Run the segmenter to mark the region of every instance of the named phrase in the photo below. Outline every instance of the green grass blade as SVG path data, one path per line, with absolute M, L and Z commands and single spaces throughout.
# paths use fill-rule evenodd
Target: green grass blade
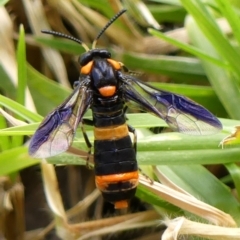
M 227 20 L 230 25 L 234 36 L 238 43 L 239 45 L 240 43 L 240 21 L 239 16 L 231 4 L 231 2 L 230 1 L 222 0 L 217 0 L 216 2 L 219 9 L 223 15 Z
M 206 83 L 207 79 L 204 70 L 201 65 L 199 60 L 194 58 L 169 56 L 157 55 L 138 54 L 132 53 L 124 53 L 121 57 L 125 65 L 130 69 L 141 69 L 141 72 L 148 73 L 163 74 L 172 77 L 173 79 L 177 79 L 184 83 L 188 80 L 192 81 L 194 79 Z
M 144 165 L 185 165 L 189 165 L 200 164 L 204 165 L 219 164 L 233 163 L 239 161 L 240 157 L 239 149 L 226 149 L 225 150 L 219 149 L 214 150 L 212 149 L 202 150 L 204 149 L 196 150 L 179 150 L 173 151 L 175 150 L 169 151 L 168 150 L 162 151 L 147 151 L 141 152 L 140 150 L 137 156 L 139 164 Z
M 8 127 L 10 128 L 1 129 L 0 132 L 0 136 L 7 136 L 28 135 L 33 135 L 39 125 L 39 122 L 35 123 L 32 123 L 24 126 Z
M 229 189 L 224 185 L 204 167 L 199 165 L 183 166 L 158 166 L 159 170 L 172 181 L 179 186 L 197 198 L 211 205 L 220 209 L 234 217 L 237 222 L 240 223 L 240 204 L 236 199 L 231 193 Z
M 11 142 L 9 136 L 1 136 L 0 139 L 0 151 L 3 151 L 9 149 L 11 146 Z M 2 129 L 6 129 L 7 128 L 7 124 L 6 119 L 2 116 L 0 116 L 0 132 Z
M 236 108 L 240 102 L 240 96 L 238 86 L 236 80 L 234 76 L 224 69 L 213 64 L 208 61 L 203 60 L 202 63 L 210 82 L 226 110 L 230 116 L 235 119 L 240 119 L 240 108 Z M 194 45 L 201 49 L 203 49 L 211 55 L 217 58 L 221 59 L 217 51 L 213 45 L 209 41 L 193 19 L 189 17 L 187 23 L 186 21 L 186 26 L 189 33 L 189 36 Z
M 1 153 L 0 154 L 0 167 L 1 165 L 0 172 L 0 176 L 7 175 L 11 173 L 13 173 L 22 169 L 36 164 L 39 163 L 39 160 L 35 160 L 28 155 L 27 148 L 22 146 L 20 147 L 16 147 L 12 149 L 7 150 Z
M 136 196 L 140 198 L 141 200 L 157 206 L 163 209 L 168 213 L 166 214 L 170 214 L 172 215 L 178 213 L 179 215 L 182 211 L 180 209 L 173 205 L 163 200 L 157 196 L 155 195 L 157 194 L 152 193 L 148 190 L 143 187 L 144 186 L 139 185 L 137 189 Z
M 9 0 L 0 0 L 0 6 L 4 6 L 8 1 L 9 3 Z
M 42 116 L 37 114 L 30 111 L 25 107 L 18 103 L 2 95 L 0 95 L 0 105 L 5 107 L 10 110 L 14 113 L 21 117 L 21 118 L 27 120 L 25 121 L 34 122 L 38 122 L 42 120 Z
M 17 52 L 18 72 L 18 82 L 16 99 L 18 103 L 24 106 L 25 104 L 25 98 L 27 82 L 26 65 L 26 52 L 25 39 L 25 35 L 23 25 L 20 25 L 19 34 L 19 39 L 17 48 Z M 18 146 L 22 145 L 23 141 L 23 138 L 20 136 L 14 136 L 12 139 L 12 147 Z
M 2 94 L 3 94 L 7 93 L 8 97 L 12 99 L 16 99 L 16 89 L 12 81 L 11 80 L 11 79 L 5 71 L 3 67 L 0 64 L 0 87 Z
M 154 0 L 154 2 L 169 4 L 173 5 L 180 6 L 182 5 L 180 0 Z
M 183 22 L 184 19 L 186 15 L 186 10 L 179 6 L 169 5 L 150 4 L 149 3 L 148 8 L 154 17 L 159 23 L 164 22 Z
M 86 0 L 77 0 L 82 3 L 80 4 L 86 4 L 84 5 L 90 6 L 94 9 L 96 9 L 100 12 L 104 13 L 104 15 L 105 15 L 110 19 L 115 14 L 112 8 L 111 7 L 111 6 L 110 2 L 103 0 L 90 0 L 92 1 Z
M 17 50 L 17 54 L 18 70 L 18 80 L 17 95 L 17 99 L 16 99 L 18 103 L 24 105 L 25 103 L 25 93 L 27 84 L 27 80 L 26 61 L 26 52 L 25 39 L 25 35 L 23 25 L 20 25 L 19 38 Z
M 196 22 L 196 23 L 201 30 L 218 52 L 221 57 L 222 60 L 229 63 L 231 68 L 232 68 L 233 74 L 240 76 L 240 70 L 238 62 L 239 56 L 239 55 L 235 49 L 230 43 L 228 39 L 224 36 L 222 32 L 219 28 L 217 24 L 215 19 L 211 16 L 207 10 L 206 6 L 200 1 L 198 0 L 195 1 L 191 0 L 181 0 L 181 1 L 183 5 L 192 16 Z
M 240 169 L 238 165 L 234 163 L 227 163 L 229 164 L 225 164 L 225 166 L 227 169 L 234 183 L 235 188 L 239 199 L 240 195 Z
M 154 36 L 161 38 L 176 46 L 202 59 L 206 60 L 215 64 L 222 67 L 230 69 L 228 68 L 230 68 L 229 64 L 226 63 L 218 59 L 211 56 L 203 51 L 202 51 L 197 48 L 181 42 L 174 39 L 158 31 L 153 29 L 149 29 L 148 32 Z
M 36 107 L 39 114 L 46 115 L 60 104 L 69 96 L 73 89 L 69 89 L 57 83 L 50 79 L 49 79 L 37 71 L 32 67 L 28 64 L 27 71 L 28 86 L 29 88 L 32 96 Z
M 37 37 L 33 39 L 37 40 L 35 41 L 43 45 L 60 51 L 63 52 L 75 55 L 79 55 L 85 52 L 85 51 L 81 45 L 75 42 L 63 39 L 55 38 L 39 37 Z

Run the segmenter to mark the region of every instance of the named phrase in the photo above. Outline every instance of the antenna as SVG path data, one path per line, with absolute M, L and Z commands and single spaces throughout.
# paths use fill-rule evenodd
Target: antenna
M 89 49 L 87 45 L 80 40 L 74 37 L 67 35 L 63 33 L 58 32 L 50 30 L 41 30 L 42 33 L 48 34 L 64 38 L 69 39 L 78 43 L 87 51 L 85 52 L 89 51 Z
M 119 12 L 115 15 L 115 16 L 111 18 L 105 26 L 99 33 L 95 39 L 92 44 L 92 49 L 95 49 L 97 42 L 97 41 L 106 30 L 112 23 L 124 13 L 128 10 L 124 9 L 123 9 Z
M 85 52 L 89 51 L 89 49 L 87 45 L 85 43 L 78 39 L 72 36 L 67 35 L 63 33 L 58 32 L 50 30 L 41 30 L 42 33 L 48 34 L 64 38 L 69 39 L 78 43 L 87 51 Z M 92 49 L 95 49 L 96 47 L 97 41 L 110 25 L 124 13 L 128 10 L 124 9 L 120 10 L 115 16 L 110 19 L 104 27 L 99 33 L 95 39 L 92 44 Z

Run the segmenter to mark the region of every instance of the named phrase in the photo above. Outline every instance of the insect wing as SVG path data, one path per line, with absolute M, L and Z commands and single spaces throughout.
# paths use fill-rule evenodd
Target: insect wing
M 87 91 L 87 86 L 83 86 L 79 84 L 65 102 L 58 107 L 47 116 L 43 121 L 33 136 L 30 142 L 29 149 L 29 154 L 36 158 L 45 158 L 53 156 L 63 152 L 67 150 L 70 146 L 73 140 L 76 129 L 78 125 L 81 121 L 84 114 L 88 108 L 90 104 L 91 98 L 90 91 Z
M 192 135 L 206 135 L 215 133 L 222 129 L 222 125 L 220 121 L 210 112 L 202 106 L 191 100 L 186 97 L 180 95 L 165 91 L 157 89 L 130 76 L 126 76 L 124 81 L 125 83 L 123 87 L 126 101 L 131 101 L 126 104 L 131 106 L 136 107 L 145 111 L 150 112 L 166 121 L 167 124 L 175 131 L 176 131 Z

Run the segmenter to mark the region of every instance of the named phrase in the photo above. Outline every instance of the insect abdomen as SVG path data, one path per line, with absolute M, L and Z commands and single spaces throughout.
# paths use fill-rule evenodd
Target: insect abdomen
M 131 141 L 128 130 L 128 127 L 125 122 L 125 118 L 123 113 L 117 116 L 105 117 L 105 119 L 110 124 L 114 122 L 114 125 L 106 126 L 103 117 L 99 118 L 95 115 L 95 119 L 94 138 L 95 136 L 94 147 L 95 151 L 94 156 L 96 178 L 95 176 L 96 185 L 102 193 L 105 200 L 114 203 L 115 208 L 124 208 L 128 206 L 128 200 L 132 198 L 135 194 L 136 188 L 138 184 L 138 168 L 136 158 L 136 154 Z

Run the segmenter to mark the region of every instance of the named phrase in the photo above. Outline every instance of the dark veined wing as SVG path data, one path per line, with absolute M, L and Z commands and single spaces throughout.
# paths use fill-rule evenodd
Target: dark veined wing
M 160 90 L 149 85 L 131 76 L 123 75 L 123 94 L 126 102 L 129 107 L 136 107 L 139 109 L 152 113 L 166 121 L 167 124 L 175 131 L 181 132 L 186 134 L 195 135 L 205 135 L 212 134 L 222 129 L 222 125 L 220 121 L 210 112 L 202 106 L 193 101 L 186 97 L 166 91 Z
M 67 150 L 70 146 L 73 140 L 76 129 L 78 125 L 81 121 L 84 114 L 90 105 L 92 99 L 92 95 L 88 88 L 87 84 L 83 81 L 76 87 L 71 95 L 59 106 L 49 114 L 47 116 L 40 125 L 33 136 L 30 141 L 29 150 L 30 155 L 36 158 L 45 158 L 53 156 L 63 152 Z

